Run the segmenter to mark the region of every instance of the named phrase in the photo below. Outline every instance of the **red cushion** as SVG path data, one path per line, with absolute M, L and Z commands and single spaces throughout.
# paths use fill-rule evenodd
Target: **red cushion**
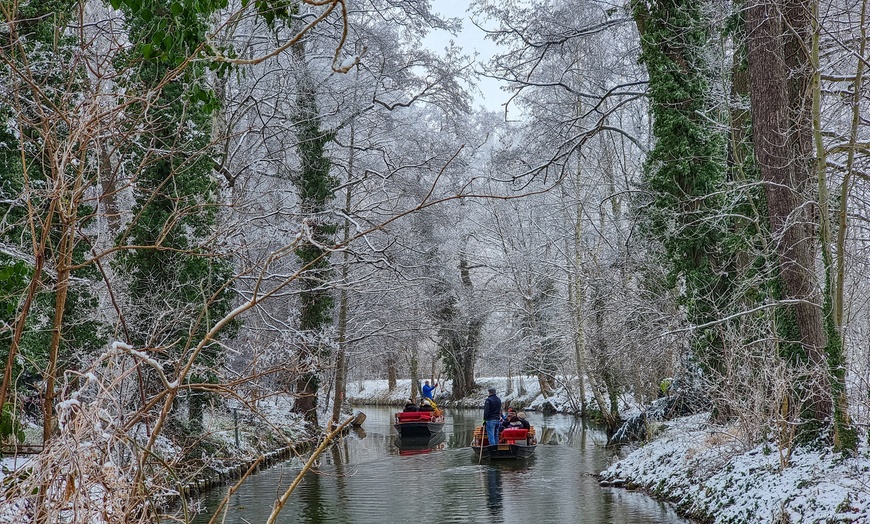
M 529 430 L 522 428 L 515 429 L 513 428 L 509 428 L 502 431 L 501 436 L 504 439 L 522 440 L 527 438 Z
M 398 412 L 397 415 L 400 422 L 423 421 L 427 421 L 431 420 L 432 412 Z

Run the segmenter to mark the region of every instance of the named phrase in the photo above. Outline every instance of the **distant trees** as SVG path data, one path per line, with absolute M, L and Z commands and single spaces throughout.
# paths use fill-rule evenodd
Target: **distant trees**
M 670 350 L 646 330 L 615 340 L 627 318 L 638 310 L 626 306 L 638 291 L 639 276 L 631 270 L 635 256 L 641 266 L 645 247 L 633 244 L 631 217 L 624 207 L 638 181 L 636 171 L 647 145 L 644 95 L 646 78 L 636 63 L 636 39 L 627 13 L 588 2 L 507 4 L 483 1 L 476 10 L 479 16 L 492 18 L 485 26 L 491 27 L 490 37 L 510 50 L 494 58 L 485 69 L 486 75 L 503 80 L 515 94 L 511 104 L 523 109 L 524 119 L 502 140 L 504 147 L 491 163 L 495 178 L 511 179 L 517 195 L 525 191 L 542 193 L 514 204 L 524 212 L 502 214 L 503 230 L 516 234 L 524 229 L 526 262 L 514 266 L 518 276 L 553 276 L 554 285 L 539 313 L 551 318 L 542 339 L 556 344 L 553 361 L 562 362 L 557 375 L 570 374 L 576 377 L 570 384 L 578 408 L 585 409 L 585 393 L 591 389 L 596 399 L 593 409 L 615 424 L 618 420 L 618 397 L 631 386 L 637 385 L 636 396 L 655 394 L 649 367 L 639 365 L 642 355 L 671 355 Z M 517 288 L 507 288 L 528 299 L 537 294 L 513 279 Z M 656 371 L 670 375 L 671 361 Z M 554 374 L 555 368 L 545 366 L 542 375 Z M 517 244 L 509 244 L 504 252 L 517 251 Z

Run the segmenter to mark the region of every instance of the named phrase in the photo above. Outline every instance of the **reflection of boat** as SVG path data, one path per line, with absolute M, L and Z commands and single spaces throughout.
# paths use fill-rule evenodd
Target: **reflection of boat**
M 537 444 L 534 426 L 529 429 L 509 428 L 505 429 L 501 432 L 498 444 L 490 445 L 484 427 L 477 427 L 474 432 L 474 436 L 471 445 L 476 457 L 495 459 L 524 459 L 533 456 Z
M 428 436 L 414 436 L 396 437 L 395 444 L 399 449 L 399 455 L 412 455 L 429 453 L 434 450 L 443 449 L 445 445 L 446 438 L 444 432 L 439 432 Z
M 433 435 L 442 431 L 445 421 L 443 411 L 439 409 L 429 411 L 408 411 L 395 413 L 395 421 L 394 426 L 400 437 L 419 436 L 428 436 Z

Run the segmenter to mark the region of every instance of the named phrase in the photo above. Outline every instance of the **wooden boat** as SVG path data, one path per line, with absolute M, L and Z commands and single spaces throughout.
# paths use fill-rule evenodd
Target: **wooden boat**
M 429 436 L 441 432 L 445 422 L 443 411 L 439 409 L 431 411 L 408 411 L 395 413 L 395 420 L 394 427 L 397 431 L 400 437 Z
M 504 459 L 526 459 L 533 455 L 537 445 L 537 441 L 534 426 L 529 429 L 513 428 L 506 428 L 501 432 L 498 443 L 490 445 L 484 427 L 477 427 L 474 432 L 474 436 L 471 445 L 475 458 Z

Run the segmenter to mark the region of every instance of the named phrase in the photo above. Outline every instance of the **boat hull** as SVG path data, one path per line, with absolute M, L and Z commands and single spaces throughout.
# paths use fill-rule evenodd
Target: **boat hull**
M 474 453 L 475 457 L 485 458 L 497 460 L 507 460 L 526 459 L 532 457 L 537 446 L 536 444 L 528 445 L 506 444 L 499 444 L 495 445 L 488 445 L 484 446 L 481 454 L 481 447 L 473 445 L 471 446 Z
M 395 413 L 394 418 L 394 428 L 400 437 L 420 437 L 433 435 L 442 431 L 445 421 L 444 413 L 440 410 L 428 411 L 407 411 Z
M 485 432 L 485 428 L 482 426 L 475 428 L 471 446 L 476 458 L 501 459 L 526 459 L 532 457 L 538 444 L 534 427 L 522 428 L 505 428 L 499 435 L 499 440 L 497 444 L 491 445 Z

